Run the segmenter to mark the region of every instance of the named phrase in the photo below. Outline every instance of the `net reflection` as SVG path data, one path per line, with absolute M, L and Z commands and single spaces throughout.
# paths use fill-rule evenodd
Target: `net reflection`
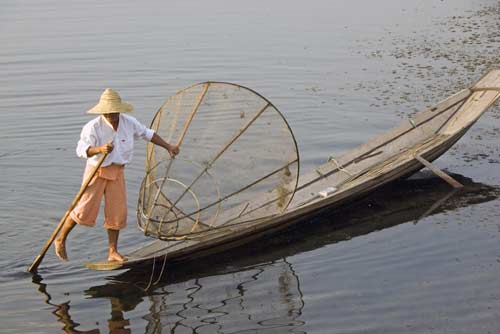
M 299 279 L 292 266 L 286 259 L 282 259 L 227 272 L 217 275 L 177 282 L 171 278 L 175 275 L 175 271 L 171 271 L 168 278 L 153 290 L 148 292 L 149 313 L 143 316 L 147 323 L 144 333 L 248 333 L 283 333 L 288 332 L 301 333 L 300 327 L 305 324 L 300 318 L 304 304 Z M 120 289 L 109 289 L 111 285 L 90 288 L 86 293 L 94 297 L 105 297 L 111 300 L 118 298 L 115 293 Z M 122 290 L 122 299 L 128 299 L 127 294 Z

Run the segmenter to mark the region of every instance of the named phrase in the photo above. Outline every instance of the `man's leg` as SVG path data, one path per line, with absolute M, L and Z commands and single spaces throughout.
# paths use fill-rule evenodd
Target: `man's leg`
M 112 261 L 123 262 L 126 260 L 117 250 L 118 240 L 119 234 L 119 230 L 117 230 L 107 229 L 108 233 L 109 248 L 108 261 Z
M 55 250 L 56 255 L 63 261 L 67 261 L 68 259 L 66 251 L 66 240 L 68 235 L 77 223 L 70 217 L 68 217 L 65 221 L 61 230 L 58 236 L 54 242 Z
M 87 188 L 71 213 L 66 220 L 57 238 L 54 243 L 56 255 L 63 261 L 67 261 L 68 259 L 66 251 L 66 240 L 68 235 L 77 223 L 80 225 L 89 226 L 94 226 L 99 210 L 102 197 L 105 189 L 106 181 L 99 178 L 100 177 L 96 177 L 88 184 Z M 87 164 L 83 176 L 83 180 L 86 180 L 93 169 L 91 165 Z
M 108 230 L 109 250 L 108 261 L 114 261 L 123 262 L 127 260 L 117 251 L 118 243 L 119 231 L 126 227 L 127 213 L 127 208 L 126 187 L 124 173 L 124 167 L 112 165 L 113 166 L 106 167 L 109 176 L 114 176 L 114 179 L 108 180 L 104 194 L 105 200 L 104 212 L 105 212 L 104 228 Z
M 99 179 L 89 187 L 66 220 L 54 244 L 55 246 L 55 253 L 61 260 L 66 261 L 68 260 L 66 249 L 66 241 L 67 237 L 76 224 L 90 227 L 95 225 L 95 221 L 97 217 L 104 189 L 105 182 Z

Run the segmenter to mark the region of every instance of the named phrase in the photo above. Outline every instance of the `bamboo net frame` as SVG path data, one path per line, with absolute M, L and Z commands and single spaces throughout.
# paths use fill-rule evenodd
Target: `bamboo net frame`
M 205 82 L 186 88 L 167 100 L 155 115 L 151 127 L 169 142 L 175 142 L 180 148 L 180 155 L 174 160 L 161 148 L 148 143 L 145 179 L 142 183 L 137 212 L 139 228 L 147 235 L 164 240 L 175 240 L 198 237 L 202 234 L 221 227 L 230 221 L 231 225 L 251 219 L 259 219 L 282 213 L 291 201 L 298 183 L 299 169 L 299 158 L 297 144 L 290 127 L 284 117 L 272 103 L 256 92 L 240 85 L 221 82 Z

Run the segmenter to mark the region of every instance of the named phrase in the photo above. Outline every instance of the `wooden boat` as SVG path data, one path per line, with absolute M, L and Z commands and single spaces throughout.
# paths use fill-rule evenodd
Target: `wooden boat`
M 391 228 L 400 224 L 411 222 L 415 224 L 427 217 L 494 200 L 500 198 L 500 187 L 477 183 L 471 179 L 458 174 L 451 174 L 454 178 L 464 185 L 463 189 L 456 191 L 447 184 L 438 180 L 428 171 L 423 171 L 410 179 L 396 180 L 359 200 L 327 212 L 312 219 L 313 224 L 302 225 L 298 224 L 293 230 L 284 234 L 276 234 L 266 240 L 264 247 L 251 243 L 225 253 L 214 254 L 201 261 L 194 261 L 182 263 L 162 281 L 160 287 L 165 284 L 185 282 L 191 279 L 224 274 L 234 272 L 235 268 L 247 268 L 266 263 L 272 263 L 297 254 L 310 251 L 351 238 L 366 235 L 373 232 Z M 103 285 L 96 286 L 89 289 L 89 296 L 98 298 L 118 296 L 128 296 L 136 293 L 145 294 L 144 290 L 138 289 L 135 283 L 144 283 L 144 267 L 138 266 L 119 273 Z M 262 250 L 256 254 L 255 249 Z
M 306 174 L 300 176 L 294 197 L 284 212 L 236 225 L 220 226 L 212 231 L 208 231 L 196 239 L 169 241 L 157 240 L 125 256 L 129 259 L 123 263 L 103 261 L 85 263 L 88 268 L 96 270 L 112 270 L 129 268 L 158 260 L 170 262 L 188 261 L 223 251 L 247 243 L 295 224 L 323 210 L 335 208 L 369 192 L 391 181 L 411 175 L 424 167 L 428 167 L 453 184 L 460 186 L 457 182 L 435 168 L 430 163 L 444 153 L 465 134 L 468 130 L 479 118 L 500 96 L 500 69 L 495 69 L 490 71 L 471 87 L 455 94 L 431 108 L 418 113 L 391 130 L 341 156 L 332 158 L 326 163 Z

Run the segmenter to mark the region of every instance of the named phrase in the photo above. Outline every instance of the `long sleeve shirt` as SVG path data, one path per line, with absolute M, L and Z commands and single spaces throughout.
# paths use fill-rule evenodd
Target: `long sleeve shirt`
M 114 150 L 109 153 L 101 166 L 104 167 L 114 164 L 118 164 L 122 165 L 130 163 L 132 161 L 134 145 L 134 141 L 139 138 L 150 141 L 154 135 L 154 131 L 142 124 L 133 117 L 120 112 L 119 124 L 116 132 L 110 123 L 102 116 L 97 117 L 87 123 L 83 128 L 77 145 L 76 152 L 77 156 L 88 159 L 88 164 L 96 166 L 100 155 L 95 155 L 88 158 L 87 151 L 89 147 L 101 146 L 113 140 Z

